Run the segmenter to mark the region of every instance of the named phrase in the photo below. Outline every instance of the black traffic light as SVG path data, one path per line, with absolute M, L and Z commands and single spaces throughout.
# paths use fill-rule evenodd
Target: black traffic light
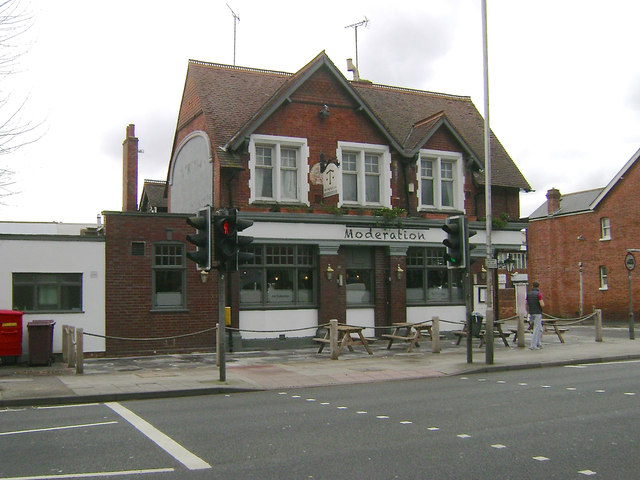
M 219 268 L 224 267 L 227 263 L 232 271 L 237 270 L 239 264 L 251 260 L 254 254 L 239 251 L 244 247 L 252 243 L 253 237 L 237 235 L 238 233 L 253 225 L 253 221 L 238 218 L 236 208 L 232 208 L 227 210 L 220 210 L 214 217 L 213 221 L 215 253 L 215 258 L 219 264 Z
M 200 210 L 197 216 L 187 218 L 186 223 L 196 228 L 196 233 L 187 235 L 186 238 L 188 242 L 193 244 L 197 247 L 196 251 L 187 252 L 187 258 L 195 262 L 199 268 L 208 271 L 211 269 L 211 218 L 211 208 L 207 207 L 206 209 Z
M 444 258 L 447 263 L 447 267 L 453 269 L 462 268 L 466 268 L 467 264 L 466 256 L 467 252 L 466 218 L 463 216 L 453 216 L 446 219 L 445 224 L 442 228 L 447 234 L 447 238 L 442 242 L 447 248 Z

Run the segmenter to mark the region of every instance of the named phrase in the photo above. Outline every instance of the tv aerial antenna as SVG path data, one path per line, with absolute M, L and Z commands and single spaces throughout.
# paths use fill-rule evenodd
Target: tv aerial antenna
M 236 63 L 236 30 L 237 24 L 240 20 L 240 18 L 227 3 L 227 6 L 231 12 L 234 20 L 234 36 L 233 57 L 233 64 L 235 67 Z
M 365 27 L 368 25 L 369 21 L 365 15 L 364 20 L 363 20 L 350 25 L 348 25 L 344 28 L 353 28 L 355 32 L 355 46 L 356 68 L 359 72 L 358 55 L 358 27 L 365 26 Z

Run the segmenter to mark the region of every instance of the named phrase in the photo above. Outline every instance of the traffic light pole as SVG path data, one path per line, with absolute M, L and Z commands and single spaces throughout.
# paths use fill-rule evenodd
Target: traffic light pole
M 225 293 L 226 289 L 226 279 L 224 270 L 218 270 L 218 303 L 219 307 L 218 318 L 218 328 L 217 333 L 219 337 L 217 342 L 218 350 L 216 353 L 218 357 L 219 369 L 219 381 L 224 382 L 226 381 L 226 365 L 225 358 L 226 346 L 225 323 L 225 301 L 226 297 Z
M 487 21 L 487 15 L 486 0 L 482 0 L 482 20 L 483 54 L 484 92 L 484 112 L 485 116 L 484 127 L 485 187 L 486 217 L 486 260 L 493 259 L 492 244 L 492 201 L 491 197 L 492 193 L 491 183 L 492 179 L 492 169 L 490 141 L 489 93 L 488 56 Z M 486 364 L 494 364 L 494 307 L 493 303 L 494 293 L 494 278 L 495 268 L 492 261 L 491 266 L 487 268 L 487 297 L 485 326 Z

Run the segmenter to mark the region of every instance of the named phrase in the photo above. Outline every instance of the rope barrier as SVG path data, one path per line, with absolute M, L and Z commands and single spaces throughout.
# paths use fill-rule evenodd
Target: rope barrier
M 84 335 L 114 340 L 135 341 L 155 341 L 168 340 L 198 335 L 212 331 L 217 329 L 215 327 L 196 332 L 166 337 L 144 338 L 121 337 L 105 335 L 96 334 L 87 332 L 83 332 Z
M 216 330 L 216 326 L 201 331 L 178 335 L 163 337 L 152 337 L 148 338 L 138 337 L 124 337 L 96 334 L 88 332 L 83 332 L 83 335 L 113 340 L 132 341 L 142 341 L 140 342 L 170 340 L 199 335 L 207 333 Z M 225 329 L 237 332 L 258 333 L 281 333 L 296 332 L 308 330 L 316 330 L 322 328 L 329 328 L 330 323 L 326 323 L 315 326 L 288 329 L 268 330 L 244 329 L 228 326 Z M 544 314 L 544 318 L 555 320 L 566 320 L 568 323 L 557 323 L 558 326 L 569 326 L 585 322 L 595 316 L 595 312 L 582 317 L 570 318 L 564 319 L 547 314 Z M 350 325 L 356 328 L 380 330 L 388 330 L 395 327 L 394 325 L 382 326 L 372 326 Z M 455 321 L 440 319 L 440 323 L 448 323 L 456 325 L 466 325 L 465 321 Z M 427 320 L 419 322 L 406 323 L 407 326 L 421 325 L 433 321 L 431 320 Z M 517 319 L 517 315 L 499 320 L 506 321 Z

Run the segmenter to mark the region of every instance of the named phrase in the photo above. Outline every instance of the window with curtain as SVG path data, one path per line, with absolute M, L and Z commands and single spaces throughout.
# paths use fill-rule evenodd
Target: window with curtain
M 406 285 L 407 304 L 427 304 L 460 303 L 464 301 L 464 294 L 463 271 L 456 269 L 448 269 L 444 258 L 445 248 L 431 247 L 410 247 L 407 252 Z
M 418 169 L 419 173 L 418 189 L 419 209 L 456 210 L 462 210 L 464 201 L 463 188 L 464 184 L 462 158 L 461 154 L 454 152 L 441 152 L 429 150 L 421 150 Z
M 342 187 L 340 200 L 342 204 L 348 205 L 365 206 L 369 205 L 377 207 L 382 206 L 390 207 L 391 191 L 390 187 L 391 169 L 391 157 L 387 146 L 346 142 L 339 142 L 337 155 L 340 161 Z
M 251 174 L 250 183 L 250 203 L 255 202 L 302 203 L 308 204 L 308 184 L 307 180 L 308 168 L 308 151 L 306 139 L 260 135 L 253 135 L 250 140 L 249 151 L 250 156 L 249 165 Z
M 346 300 L 347 306 L 369 306 L 373 304 L 374 300 L 374 268 L 373 253 L 371 249 L 366 247 L 345 247 L 346 273 Z
M 240 266 L 240 306 L 245 307 L 257 307 L 316 306 L 317 258 L 315 247 L 307 245 L 251 245 L 245 250 L 254 254 L 254 258 L 248 262 Z

